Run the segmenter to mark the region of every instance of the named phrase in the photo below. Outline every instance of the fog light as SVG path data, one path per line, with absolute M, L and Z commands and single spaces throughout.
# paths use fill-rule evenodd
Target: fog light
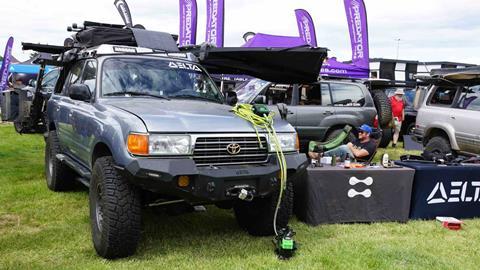
M 178 179 L 178 186 L 181 187 L 186 187 L 190 184 L 190 180 L 189 176 L 180 176 Z

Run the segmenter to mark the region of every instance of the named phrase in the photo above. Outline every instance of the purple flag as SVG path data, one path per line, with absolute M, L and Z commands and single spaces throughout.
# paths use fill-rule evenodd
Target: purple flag
M 195 45 L 196 43 L 197 19 L 197 5 L 196 0 L 179 0 L 180 8 L 180 25 L 179 46 L 182 47 L 182 46 Z
M 312 18 L 308 12 L 306 10 L 302 9 L 296 9 L 295 12 L 298 28 L 300 35 L 301 38 L 308 44 L 313 47 L 317 47 L 317 44 L 315 28 Z
M 351 42 L 352 52 L 352 64 L 360 67 L 368 69 L 369 67 L 369 52 L 368 33 L 367 18 L 365 5 L 363 0 L 344 0 L 345 9 L 349 28 Z
M 223 47 L 224 41 L 224 0 L 207 0 L 207 19 L 206 38 L 206 42 L 216 45 L 218 47 Z
M 0 91 L 2 91 L 8 88 L 8 78 L 9 68 L 11 61 L 11 54 L 14 40 L 13 37 L 10 37 L 7 42 L 3 59 L 2 65 L 0 69 Z

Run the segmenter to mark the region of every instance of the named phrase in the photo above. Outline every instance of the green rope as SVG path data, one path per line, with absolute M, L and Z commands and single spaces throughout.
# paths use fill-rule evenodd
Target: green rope
M 261 116 L 254 113 L 252 105 L 248 104 L 238 104 L 233 108 L 233 112 L 238 116 L 251 123 L 255 130 L 260 146 L 263 147 L 261 142 L 259 133 L 257 129 L 262 129 L 266 130 L 269 136 L 275 145 L 275 152 L 277 157 L 277 161 L 280 168 L 280 189 L 279 196 L 274 216 L 274 220 L 273 223 L 275 234 L 278 235 L 276 225 L 276 221 L 279 208 L 281 203 L 283 192 L 286 188 L 287 178 L 287 167 L 286 160 L 280 145 L 273 123 L 274 113 L 269 111 L 269 114 Z

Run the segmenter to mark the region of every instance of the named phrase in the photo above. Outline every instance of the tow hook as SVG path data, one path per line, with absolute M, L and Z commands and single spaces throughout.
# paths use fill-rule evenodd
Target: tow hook
M 234 197 L 248 202 L 252 201 L 256 192 L 255 188 L 251 186 L 241 185 L 243 186 L 235 186 L 227 189 L 226 192 L 226 196 L 230 197 Z

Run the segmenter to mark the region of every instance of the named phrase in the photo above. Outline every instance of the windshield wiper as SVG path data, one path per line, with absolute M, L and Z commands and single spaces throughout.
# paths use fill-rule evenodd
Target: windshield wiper
M 218 100 L 210 98 L 194 95 L 184 94 L 180 94 L 182 95 L 174 95 L 169 97 L 174 98 L 189 98 L 203 100 L 209 101 L 217 103 L 223 103 L 219 100 Z
M 104 96 L 123 96 L 127 95 L 136 96 L 147 96 L 169 100 L 171 99 L 165 96 L 157 95 L 146 93 L 131 91 L 125 91 L 123 92 L 116 92 L 104 94 Z

